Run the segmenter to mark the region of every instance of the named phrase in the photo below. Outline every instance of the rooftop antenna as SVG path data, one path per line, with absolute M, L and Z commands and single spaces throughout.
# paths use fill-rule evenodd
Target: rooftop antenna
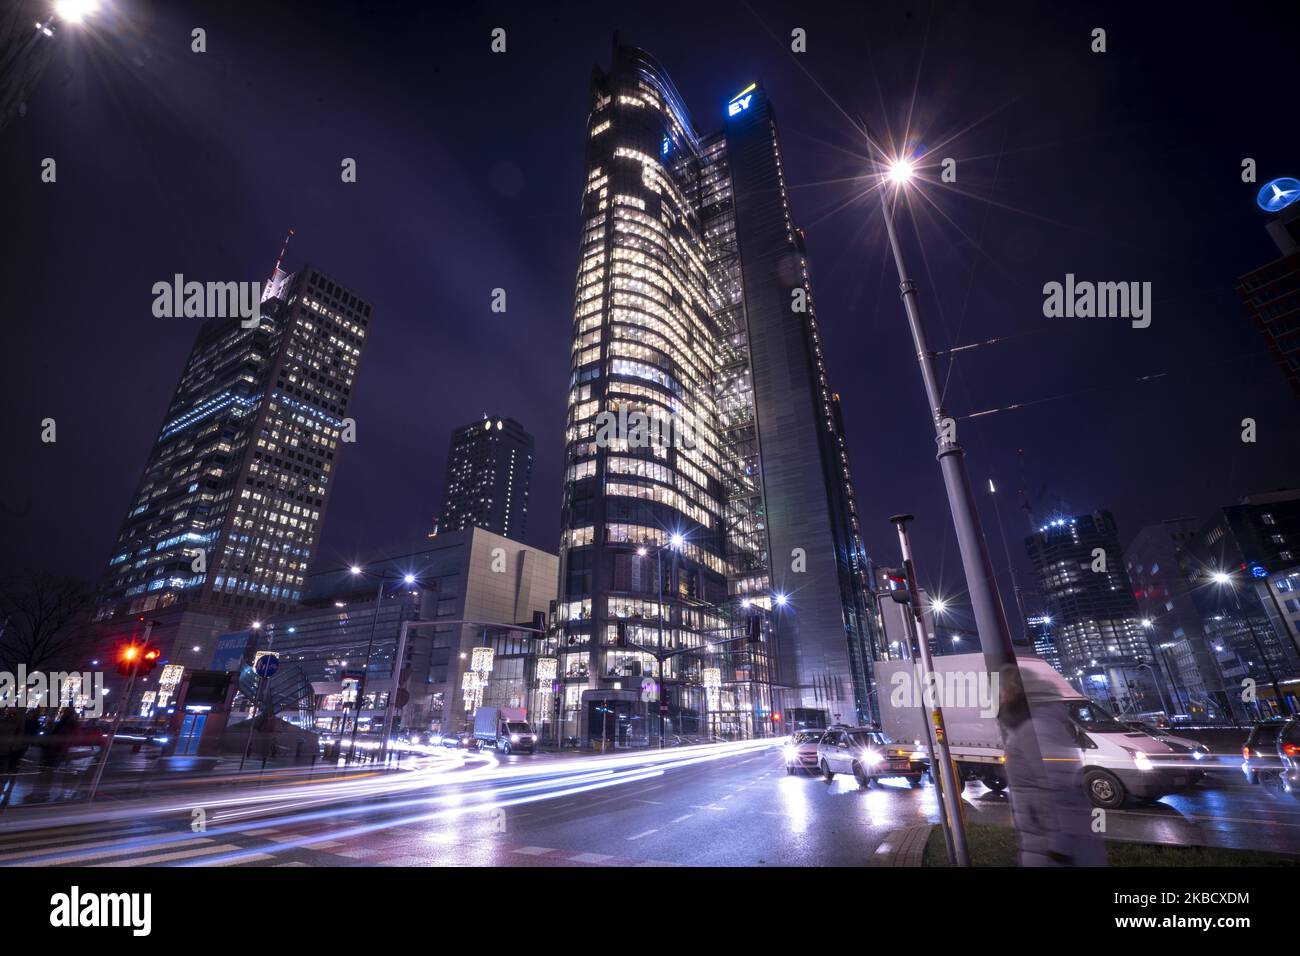
M 295 234 L 293 228 L 289 228 L 275 265 L 272 275 L 272 280 L 277 273 L 281 272 L 281 264 L 290 240 Z

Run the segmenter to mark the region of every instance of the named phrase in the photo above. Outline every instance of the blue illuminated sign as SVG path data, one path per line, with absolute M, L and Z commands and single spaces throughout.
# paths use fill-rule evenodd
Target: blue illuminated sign
M 727 108 L 728 116 L 734 116 L 744 110 L 748 109 L 752 101 L 752 93 L 756 88 L 756 83 L 752 83 L 730 100 Z
M 1250 572 L 1253 577 L 1259 579 L 1266 578 L 1268 574 L 1267 570 L 1263 567 L 1257 564 L 1252 564 L 1250 567 Z
M 1260 208 L 1267 212 L 1278 212 L 1300 199 L 1300 180 L 1288 177 L 1281 177 L 1273 180 L 1263 185 L 1258 193 L 1257 202 Z

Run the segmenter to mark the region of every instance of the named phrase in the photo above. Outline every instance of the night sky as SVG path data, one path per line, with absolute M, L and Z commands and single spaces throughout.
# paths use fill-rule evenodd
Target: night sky
M 911 510 L 921 583 L 953 597 L 963 588 L 923 393 L 883 236 L 878 200 L 861 183 L 868 153 L 857 120 L 900 138 L 909 124 L 932 161 L 957 159 L 956 186 L 929 184 L 903 228 L 935 349 L 1008 335 L 1011 340 L 962 354 L 947 382 L 953 416 L 1024 402 L 1027 407 L 958 423 L 976 484 L 996 478 L 1013 555 L 1026 574 L 1021 486 L 1039 515 L 1111 508 L 1126 542 L 1147 522 L 1210 511 L 1247 493 L 1299 483 L 1298 405 L 1233 291 L 1236 277 L 1278 256 L 1240 171 L 1245 156 L 1258 160 L 1259 181 L 1300 172 L 1294 105 L 1297 13 L 1255 5 L 1200 18 L 1169 4 L 635 4 L 161 3 L 107 0 L 111 11 L 81 31 L 68 29 L 24 116 L 0 131 L 5 247 L 0 263 L 4 336 L 0 571 L 29 566 L 96 580 L 107 558 L 196 332 L 197 320 L 153 318 L 151 285 L 178 272 L 199 280 L 264 280 L 289 226 L 296 230 L 285 267 L 313 263 L 375 304 L 352 411 L 360 441 L 343 449 L 316 568 L 423 542 L 440 502 L 449 429 L 487 413 L 518 418 L 538 439 L 527 541 L 556 550 L 588 83 L 593 64 L 608 64 L 614 30 L 664 63 L 703 134 L 721 127 L 726 100 L 757 79 L 776 107 L 797 223 L 803 225 L 833 387 L 842 395 L 867 549 L 881 564 L 898 559 L 889 514 Z M 1153 282 L 1153 325 L 1140 331 L 1121 319 L 1044 319 L 1042 286 L 1070 272 L 1084 280 Z M 980 494 L 997 565 L 1005 564 L 986 494 Z M 359 183 L 340 183 L 341 158 L 356 157 Z M 39 182 L 43 157 L 58 159 L 57 184 Z M 807 29 L 808 53 L 789 53 L 792 28 Z M 508 30 L 508 53 L 489 52 L 490 30 Z M 192 27 L 206 28 L 208 53 L 189 52 Z M 1089 52 L 1092 28 L 1107 29 L 1108 53 Z M 42 418 L 57 419 L 57 444 L 39 442 Z M 494 287 L 508 290 L 507 314 L 489 311 Z M 1240 441 L 1242 418 L 1257 419 L 1258 443 Z

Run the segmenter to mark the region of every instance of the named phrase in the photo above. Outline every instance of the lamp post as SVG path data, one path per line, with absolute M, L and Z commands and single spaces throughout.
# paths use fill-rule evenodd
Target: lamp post
M 350 764 L 353 760 L 365 690 L 380 610 L 386 585 L 391 581 L 400 581 L 409 586 L 417 583 L 416 577 L 409 573 L 395 576 L 391 576 L 384 571 L 376 572 L 369 571 L 358 565 L 353 565 L 349 570 L 353 576 L 368 575 L 378 578 L 377 591 L 362 674 L 358 684 L 352 731 L 346 763 Z M 384 730 L 385 739 L 390 730 L 386 723 Z M 395 663 L 395 667 L 400 671 L 400 661 Z M 395 686 L 390 692 L 390 699 L 395 690 Z

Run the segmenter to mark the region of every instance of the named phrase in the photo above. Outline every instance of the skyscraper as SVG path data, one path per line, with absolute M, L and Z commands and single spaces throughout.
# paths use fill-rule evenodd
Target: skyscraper
M 838 398 L 827 385 L 802 233 L 792 222 L 774 116 L 762 90 L 752 83 L 719 109 L 720 132 L 700 137 L 668 75 L 648 54 L 616 42 L 611 70 L 593 72 L 567 426 L 559 610 L 566 659 L 559 672 L 568 675 L 579 658 L 586 677 L 566 683 L 564 706 L 573 734 L 605 726 L 611 711 L 635 731 L 644 677 L 655 673 L 654 661 L 630 644 L 683 651 L 664 662 L 663 707 L 675 727 L 750 736 L 779 729 L 782 707 L 816 708 L 844 721 L 865 720 L 871 711 L 870 659 L 875 644 L 868 610 L 870 571 L 859 537 Z M 738 624 L 757 609 L 766 617 L 761 644 L 736 639 Z M 647 442 L 633 424 L 639 415 L 657 424 Z
M 532 473 L 534 438 L 514 419 L 485 416 L 483 420 L 453 429 L 447 463 L 445 488 L 437 525 L 438 533 L 479 527 L 516 540 L 523 540 L 526 530 L 529 491 Z
M 183 607 L 200 607 L 237 618 L 292 609 L 301 597 L 307 567 L 320 534 L 360 359 L 369 329 L 372 305 L 311 265 L 289 274 L 277 267 L 262 293 L 259 320 L 250 328 L 238 317 L 207 319 L 201 327 L 129 507 L 100 588 L 96 621 Z
M 1095 513 L 1052 519 L 1025 540 L 1029 556 L 1037 574 L 1063 675 L 1090 696 L 1112 702 L 1118 710 L 1155 710 L 1160 698 L 1160 682 L 1152 671 L 1152 654 L 1124 563 L 1114 516 L 1103 510 Z

